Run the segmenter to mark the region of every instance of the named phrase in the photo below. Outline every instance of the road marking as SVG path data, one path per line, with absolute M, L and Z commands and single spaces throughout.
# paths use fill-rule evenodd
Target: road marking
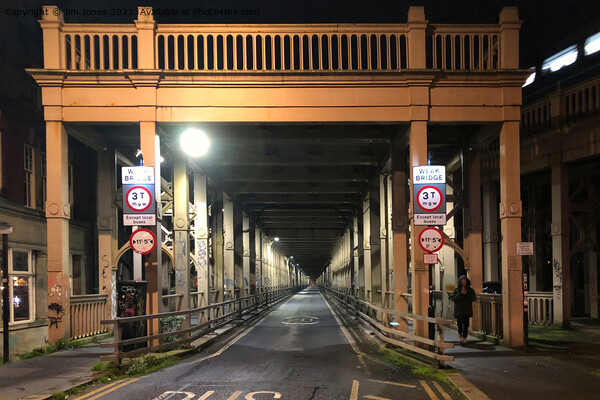
M 437 381 L 432 381 L 433 384 L 437 390 L 441 393 L 442 397 L 444 397 L 445 400 L 452 400 L 451 396 L 447 393 Z
M 416 386 L 414 385 L 400 383 L 387 381 L 376 380 L 372 379 L 367 379 L 372 382 L 390 385 L 400 386 L 405 387 L 412 388 L 416 388 Z
M 365 398 L 375 400 L 390 400 L 392 399 L 377 396 L 371 395 L 366 395 Z
M 118 384 L 123 381 L 116 381 L 114 382 L 109 384 L 101 387 L 82 396 L 76 398 L 73 400 L 82 400 L 94 395 L 95 394 L 99 392 L 103 391 L 113 386 Z
M 359 381 L 353 380 L 352 388 L 350 398 L 350 400 L 357 400 L 358 398 Z
M 447 374 L 448 379 L 460 390 L 467 399 L 472 400 L 491 400 L 488 396 L 466 379 L 463 375 L 456 373 Z
M 280 399 L 282 395 L 278 392 L 264 391 L 256 391 L 258 392 L 253 392 L 246 394 L 245 399 L 246 400 L 256 400 L 254 397 L 254 395 L 259 394 L 273 394 L 273 399 Z
M 92 397 L 90 397 L 86 400 L 95 400 L 108 394 L 123 387 L 140 379 L 141 378 L 134 378 L 115 386 L 111 387 L 111 388 L 100 393 Z
M 191 400 L 195 397 L 195 393 L 182 391 L 167 391 L 152 400 L 162 400 L 166 398 L 170 398 L 173 396 L 171 395 L 179 394 L 183 394 L 187 396 L 185 399 L 177 399 L 180 400 Z
M 421 380 L 420 382 L 423 387 L 429 396 L 431 400 L 440 400 L 430 387 L 425 381 Z
M 205 400 L 210 396 L 216 392 L 213 391 L 209 391 L 207 392 L 198 399 L 199 400 Z
M 236 400 L 239 396 L 239 395 L 243 393 L 242 391 L 237 391 L 231 395 L 227 400 Z

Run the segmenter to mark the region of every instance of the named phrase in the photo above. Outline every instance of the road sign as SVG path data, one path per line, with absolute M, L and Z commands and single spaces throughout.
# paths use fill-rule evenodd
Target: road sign
M 155 175 L 153 167 L 141 166 L 136 166 L 134 167 L 122 167 L 121 172 L 123 185 L 128 184 L 128 185 L 143 184 L 155 184 Z
M 419 189 L 417 193 L 417 203 L 419 207 L 427 212 L 433 212 L 440 208 L 443 203 L 444 199 L 444 195 L 438 187 L 431 185 L 426 185 Z
M 415 166 L 413 169 L 413 220 L 415 225 L 438 226 L 446 224 L 446 175 L 445 166 Z
M 123 226 L 152 226 L 156 225 L 156 216 L 153 214 L 123 214 Z
M 141 212 L 145 211 L 149 208 L 152 203 L 153 198 L 152 194 L 149 189 L 143 186 L 138 185 L 130 188 L 127 192 L 125 196 L 125 200 L 128 207 L 132 210 L 137 212 Z
M 431 184 L 435 184 L 446 183 L 446 175 L 445 166 L 413 166 L 413 185 Z
M 445 225 L 447 221 L 446 214 L 414 214 L 414 224 L 418 226 L 441 226 Z
M 443 235 L 441 231 L 434 227 L 428 227 L 423 230 L 419 235 L 418 240 L 419 245 L 425 252 L 432 253 L 438 251 L 443 247 L 444 241 Z
M 438 254 L 434 253 L 425 253 L 423 256 L 423 260 L 424 264 L 437 264 L 439 260 L 438 258 Z
M 516 244 L 517 248 L 516 246 L 517 255 L 525 255 L 529 256 L 534 254 L 533 242 L 519 242 Z
M 131 234 L 129 242 L 131 247 L 134 252 L 142 254 L 147 254 L 151 252 L 155 249 L 156 245 L 156 237 L 150 230 L 146 229 L 138 229 Z

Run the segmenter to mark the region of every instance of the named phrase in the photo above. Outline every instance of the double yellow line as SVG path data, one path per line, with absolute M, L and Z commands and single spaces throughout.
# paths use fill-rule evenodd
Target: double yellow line
M 95 400 L 106 395 L 115 391 L 142 378 L 129 378 L 131 379 L 120 380 L 107 385 L 86 394 L 82 396 L 76 398 L 73 400 Z

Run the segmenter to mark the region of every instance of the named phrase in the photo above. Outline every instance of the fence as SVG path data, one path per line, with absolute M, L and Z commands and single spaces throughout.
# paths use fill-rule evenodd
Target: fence
M 481 331 L 487 334 L 499 337 L 503 337 L 502 294 L 489 294 L 483 293 L 477 295 L 476 305 L 479 310 L 479 314 L 480 322 L 479 326 Z
M 532 324 L 553 324 L 553 292 L 529 292 L 527 297 L 529 314 L 528 313 L 529 323 Z
M 374 332 L 377 337 L 386 342 L 409 350 L 433 359 L 442 364 L 447 361 L 454 361 L 454 357 L 444 354 L 445 349 L 454 347 L 453 343 L 444 342 L 444 327 L 451 324 L 454 321 L 440 318 L 435 318 L 400 312 L 394 310 L 386 309 L 368 303 L 355 297 L 326 287 L 321 287 L 337 301 L 363 320 L 376 328 Z M 397 316 L 406 321 L 420 321 L 434 325 L 437 334 L 437 338 L 431 339 L 418 336 L 413 333 L 395 329 L 388 321 L 393 321 Z M 417 342 L 413 344 L 408 341 Z M 395 336 L 402 339 L 393 338 Z
M 249 314 L 271 306 L 287 298 L 300 289 L 297 288 L 289 288 L 222 302 L 189 310 L 113 319 L 100 321 L 104 325 L 113 325 L 114 341 L 110 343 L 104 343 L 100 346 L 114 349 L 113 354 L 100 357 L 104 361 L 114 361 L 119 362 L 123 359 L 154 351 L 165 350 L 176 346 L 187 345 L 207 334 L 225 325 L 241 319 Z M 122 339 L 122 330 L 134 323 L 148 325 L 147 335 L 128 339 Z M 160 320 L 163 318 L 182 316 L 184 320 L 180 328 L 166 332 L 160 332 Z M 124 350 L 124 346 L 145 346 L 128 351 Z M 164 342 L 169 337 L 170 341 Z
M 101 325 L 101 321 L 106 315 L 106 311 L 107 295 L 95 294 L 89 295 L 73 295 L 70 299 L 70 303 L 71 339 L 77 339 L 95 335 L 107 331 L 106 327 Z

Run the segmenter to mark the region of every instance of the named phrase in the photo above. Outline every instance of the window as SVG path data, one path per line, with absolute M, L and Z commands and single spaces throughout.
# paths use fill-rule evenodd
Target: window
M 45 210 L 47 198 L 47 184 L 46 157 L 46 153 L 42 151 L 41 164 L 41 174 L 42 196 L 42 210 Z
M 34 167 L 34 150 L 32 146 L 28 144 L 24 144 L 24 164 L 25 178 L 24 182 L 25 204 L 26 207 L 35 208 L 35 190 Z
M 33 295 L 34 285 L 33 287 L 34 272 L 32 266 L 32 252 L 25 250 L 9 249 L 9 298 L 11 303 L 10 312 L 10 322 L 16 323 L 32 321 L 34 319 L 33 300 Z

